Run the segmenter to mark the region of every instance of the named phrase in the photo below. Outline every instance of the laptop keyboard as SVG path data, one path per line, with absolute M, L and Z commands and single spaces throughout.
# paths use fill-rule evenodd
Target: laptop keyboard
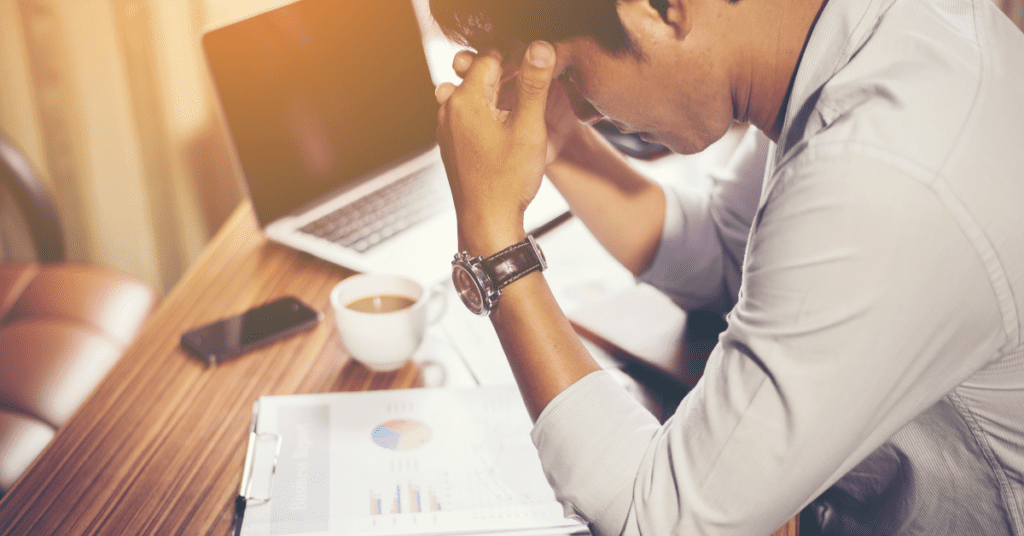
M 443 180 L 421 180 L 424 174 L 437 168 L 430 166 L 401 179 L 355 202 L 325 215 L 301 227 L 299 231 L 363 252 L 383 242 L 415 224 L 447 209 L 451 204 L 450 195 Z

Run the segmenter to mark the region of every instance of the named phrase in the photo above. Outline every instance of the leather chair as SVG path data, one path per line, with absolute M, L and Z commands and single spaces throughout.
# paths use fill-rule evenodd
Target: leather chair
M 147 284 L 122 272 L 93 264 L 67 261 L 60 221 L 55 205 L 28 160 L 0 134 L 0 187 L 9 192 L 22 215 L 36 250 L 36 261 L 18 262 L 0 261 L 0 495 L 6 492 L 51 440 L 57 429 L 66 422 L 133 341 L 157 301 L 157 296 Z

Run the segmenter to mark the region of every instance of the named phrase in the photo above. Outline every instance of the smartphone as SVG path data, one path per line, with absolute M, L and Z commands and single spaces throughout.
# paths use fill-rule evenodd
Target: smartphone
M 322 318 L 322 314 L 303 303 L 295 297 L 288 296 L 253 308 L 239 315 L 217 321 L 191 330 L 181 336 L 181 345 L 200 359 L 212 365 L 272 342 L 314 327 Z

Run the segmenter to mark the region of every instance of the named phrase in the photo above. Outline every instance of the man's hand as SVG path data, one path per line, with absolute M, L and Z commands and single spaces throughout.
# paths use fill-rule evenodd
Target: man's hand
M 515 102 L 510 111 L 502 110 L 498 107 L 503 69 L 499 52 L 491 51 L 472 59 L 460 87 L 446 82 L 435 90 L 439 108 L 438 139 L 451 186 L 459 222 L 460 246 L 474 254 L 489 255 L 523 239 L 523 213 L 538 191 L 545 168 L 549 137 L 544 117 L 555 64 L 554 47 L 547 42 L 533 42 L 524 55 L 516 77 Z
M 573 104 L 562 82 L 562 76 L 558 76 L 559 83 L 551 84 L 548 95 L 545 119 L 548 131 L 548 149 L 545 163 L 550 164 L 558 158 L 563 148 L 569 139 L 580 134 L 580 129 L 586 129 L 575 113 Z M 497 107 L 501 110 L 511 110 L 516 101 L 515 86 L 525 47 L 519 47 L 507 53 L 503 59 L 503 73 Z M 453 71 L 461 78 L 465 77 L 475 58 L 474 54 L 468 50 L 462 50 L 455 55 L 453 62 Z M 587 125 L 596 122 L 597 118 L 588 118 Z

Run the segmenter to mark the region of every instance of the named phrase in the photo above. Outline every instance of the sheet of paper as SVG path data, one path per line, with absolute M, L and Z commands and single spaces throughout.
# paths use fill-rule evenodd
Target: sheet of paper
M 489 320 L 474 314 L 464 307 L 450 282 L 448 288 L 448 308 L 438 325 L 450 349 L 459 355 L 477 385 L 515 385 L 515 380 L 498 338 Z
M 631 287 L 625 288 L 601 301 L 574 311 L 568 316 L 574 324 L 587 330 L 635 357 L 654 363 L 672 363 L 684 334 L 687 314 L 661 292 L 649 285 L 641 283 Z
M 271 500 L 263 504 L 252 501 L 246 512 L 243 534 L 255 536 L 295 534 L 365 536 L 533 531 L 561 528 L 562 533 L 587 530 L 585 526 L 563 517 L 563 512 L 545 478 L 529 434 L 532 424 L 514 385 L 475 388 L 416 389 L 261 398 L 259 404 L 257 455 L 254 464 L 253 495 L 260 496 L 260 490 L 272 489 Z M 274 441 L 265 439 L 276 433 L 282 438 L 275 472 L 270 471 Z
M 607 252 L 578 218 L 573 218 L 539 239 L 539 243 L 548 261 L 548 268 L 545 272 L 545 277 L 562 310 L 568 314 L 577 309 L 600 301 L 622 289 L 635 286 L 636 282 L 632 274 Z

